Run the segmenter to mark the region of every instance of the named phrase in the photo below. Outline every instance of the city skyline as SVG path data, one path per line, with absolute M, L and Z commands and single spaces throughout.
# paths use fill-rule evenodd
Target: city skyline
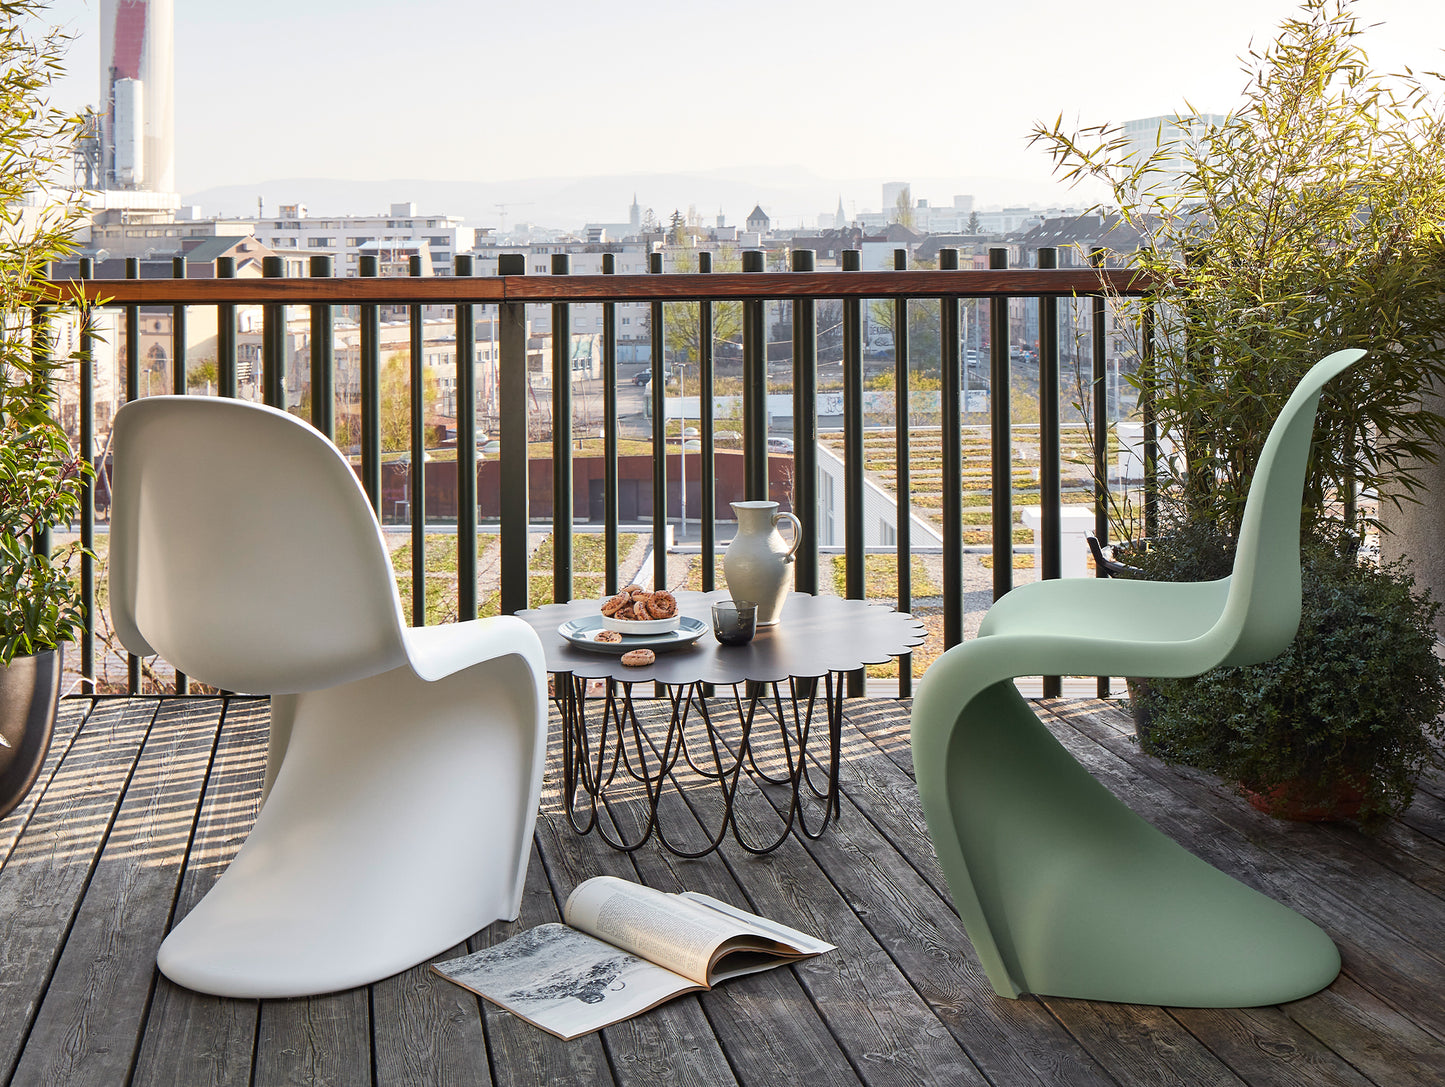
M 498 203 L 527 201 L 527 179 L 664 174 L 795 181 L 797 205 L 769 209 L 784 219 L 810 218 L 843 200 L 849 213 L 876 208 L 881 181 L 914 181 L 914 196 L 942 203 L 963 192 L 989 203 L 1092 203 L 1101 193 L 1055 183 L 1047 154 L 1026 144 L 1033 124 L 1089 125 L 1168 113 L 1189 105 L 1214 113 L 1232 109 L 1245 80 L 1238 57 L 1272 39 L 1281 20 L 1299 12 L 1295 0 L 1219 0 L 1204 17 L 1191 6 L 1116 0 L 1096 18 L 1080 18 L 1077 5 L 1039 0 L 977 13 L 935 0 L 919 0 L 897 16 L 880 15 L 875 4 L 738 1 L 721 13 L 648 0 L 616 10 L 571 0 L 540 9 L 419 0 L 402 11 L 379 0 L 313 0 L 305 6 L 260 0 L 243 5 L 188 4 L 176 5 L 176 179 L 182 194 L 303 177 L 348 180 L 426 179 L 503 183 Z M 1438 69 L 1445 38 L 1445 9 L 1417 0 L 1362 0 L 1355 7 L 1367 32 L 1362 40 L 1376 68 Z M 51 18 L 78 33 L 52 100 L 79 111 L 98 100 L 98 0 L 55 0 Z M 698 206 L 739 222 L 749 208 Z

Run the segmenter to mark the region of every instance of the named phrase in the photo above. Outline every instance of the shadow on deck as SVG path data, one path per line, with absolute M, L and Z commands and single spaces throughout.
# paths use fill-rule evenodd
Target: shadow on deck
M 1442 1082 L 1445 1049 L 1445 776 L 1430 775 L 1410 812 L 1372 839 L 1346 827 L 1283 825 L 1260 815 L 1213 780 L 1172 770 L 1136 751 L 1119 709 L 1092 699 L 1044 703 L 1055 736 L 1118 796 L 1198 855 L 1319 922 L 1340 945 L 1346 969 L 1329 990 L 1288 1006 L 1238 1011 L 1165 1009 L 1050 999 L 994 997 L 953 912 L 926 835 L 910 773 L 907 704 L 881 700 L 851 701 L 845 728 L 842 817 L 818 842 L 792 839 L 763 859 L 732 848 L 702 860 L 682 861 L 649 844 L 629 856 L 572 833 L 559 809 L 560 763 L 553 752 L 521 921 L 490 926 L 467 943 L 474 949 L 558 916 L 559 905 L 580 880 L 606 872 L 667 890 L 696 889 L 819 934 L 840 948 L 816 960 L 726 983 L 707 995 L 684 997 L 598 1034 L 565 1044 L 417 968 L 364 989 L 294 1001 L 231 1001 L 189 994 L 156 974 L 153 955 L 168 927 L 201 897 L 240 844 L 253 818 L 264 761 L 267 702 L 253 699 L 66 699 L 51 756 L 33 793 L 0 826 L 0 1068 L 6 1083 L 123 1084 L 630 1084 L 1081 1084 L 1420 1085 Z M 763 831 L 777 816 L 767 795 L 756 791 L 739 809 Z M 690 818 L 676 799 L 670 817 Z

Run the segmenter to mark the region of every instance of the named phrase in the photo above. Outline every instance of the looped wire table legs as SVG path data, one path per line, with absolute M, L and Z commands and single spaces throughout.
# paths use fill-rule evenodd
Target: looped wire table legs
M 563 794 L 569 821 L 579 834 L 596 830 L 608 844 L 624 852 L 638 849 L 655 833 L 664 848 L 682 857 L 700 857 L 718 849 L 730 832 L 741 848 L 757 855 L 776 849 L 793 830 L 817 839 L 840 812 L 838 778 L 844 689 L 842 673 L 829 673 L 819 679 L 790 679 L 785 698 L 780 682 L 734 684 L 731 698 L 704 699 L 700 683 L 664 686 L 666 719 L 640 720 L 629 682 L 609 683 L 603 698 L 585 699 L 587 680 L 569 674 L 557 675 L 557 700 L 563 721 Z M 758 842 L 738 817 L 739 788 L 752 786 L 787 787 L 788 800 L 780 831 L 772 841 Z M 659 817 L 659 804 L 671 790 L 689 806 L 706 841 L 701 848 L 686 848 L 677 842 L 678 827 L 668 828 Z M 625 836 L 617 819 L 599 817 L 604 804 L 638 803 L 643 806 L 637 834 Z

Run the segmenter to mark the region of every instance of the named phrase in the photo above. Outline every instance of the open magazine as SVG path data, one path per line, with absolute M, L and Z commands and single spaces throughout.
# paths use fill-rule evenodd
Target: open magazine
M 477 953 L 433 965 L 434 971 L 566 1041 L 631 1017 L 683 993 L 712 987 L 720 981 L 821 954 L 835 946 L 697 892 L 669 894 L 607 875 L 585 881 L 574 889 L 563 910 L 564 924 L 544 924 Z

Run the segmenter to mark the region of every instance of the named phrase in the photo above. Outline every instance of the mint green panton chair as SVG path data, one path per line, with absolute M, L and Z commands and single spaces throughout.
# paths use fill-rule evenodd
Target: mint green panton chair
M 1013 685 L 1013 677 L 1044 674 L 1186 677 L 1220 666 L 1263 662 L 1284 650 L 1296 635 L 1301 609 L 1299 530 L 1302 490 L 1321 387 L 1364 355 L 1351 349 L 1324 358 L 1301 380 L 1267 439 L 1250 488 L 1232 576 L 1209 584 L 1075 578 L 1029 584 L 1011 591 L 989 610 L 975 639 L 953 647 L 930 666 L 919 687 L 912 713 L 912 753 L 928 829 L 961 919 L 997 994 L 1013 998 L 1023 993 L 1168 1006 L 1239 1007 L 1274 1004 L 1304 997 L 1330 984 L 1341 968 L 1337 948 L 1318 926 L 1201 861 L 1137 816 L 1086 772 L 1040 722 Z

